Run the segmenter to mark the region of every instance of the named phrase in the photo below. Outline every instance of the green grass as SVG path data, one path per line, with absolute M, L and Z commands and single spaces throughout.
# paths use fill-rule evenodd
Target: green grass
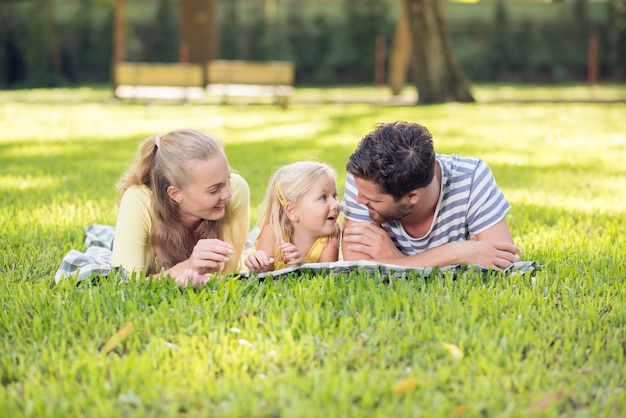
M 305 97 L 286 110 L 266 105 L 217 106 L 210 104 L 125 104 L 111 100 L 107 89 L 0 91 L 0 243 L 0 416 L 58 417 L 113 416 L 313 417 L 472 416 L 514 417 L 541 416 L 615 417 L 626 411 L 626 166 L 626 103 L 506 102 L 499 86 L 477 86 L 475 95 L 496 98 L 475 104 L 450 104 L 420 107 L 338 103 L 306 104 Z M 250 182 L 253 208 L 260 203 L 269 174 L 279 165 L 306 158 L 322 159 L 340 172 L 340 194 L 343 189 L 343 165 L 360 138 L 378 122 L 400 119 L 419 121 L 432 130 L 438 152 L 473 155 L 487 160 L 513 207 L 507 219 L 525 260 L 534 260 L 545 267 L 534 276 L 473 275 L 391 278 L 380 275 L 305 276 L 274 281 L 242 280 L 213 281 L 203 289 L 182 291 L 168 282 L 118 284 L 114 279 L 77 286 L 69 280 L 54 285 L 53 275 L 69 249 L 83 250 L 84 228 L 93 223 L 114 224 L 118 194 L 113 185 L 132 160 L 138 145 L 145 136 L 187 126 L 220 135 L 232 166 Z M 507 94 L 519 99 L 532 90 L 544 100 L 585 91 L 581 86 L 509 88 Z M 311 97 L 354 98 L 371 94 L 371 88 L 347 90 L 302 90 Z M 128 323 L 133 323 L 128 336 L 108 351 L 106 342 Z M 602 95 L 624 97 L 624 87 L 604 88 Z M 457 345 L 465 356 L 456 360 L 443 344 Z M 395 386 L 404 381 L 416 384 L 403 392 Z

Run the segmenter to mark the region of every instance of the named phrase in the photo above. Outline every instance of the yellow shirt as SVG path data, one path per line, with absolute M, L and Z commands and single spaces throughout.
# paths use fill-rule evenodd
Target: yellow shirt
M 328 242 L 328 236 L 319 236 L 312 246 L 305 258 L 305 263 L 316 263 L 320 260 L 323 250 L 327 246 Z M 275 262 L 274 263 L 274 270 L 282 269 L 290 266 L 286 265 L 283 260 L 283 256 L 279 248 L 277 248 L 274 255 Z
M 126 190 L 123 195 L 120 203 L 114 238 L 112 260 L 112 267 L 123 266 L 128 273 L 143 271 L 152 257 L 152 248 L 150 240 L 150 233 L 152 225 L 151 210 L 151 191 L 145 186 L 133 186 Z M 222 272 L 229 273 L 237 270 L 240 266 L 241 256 L 246 240 L 249 224 L 249 202 L 250 194 L 249 187 L 245 180 L 238 174 L 231 174 L 231 181 L 232 198 L 228 204 L 223 219 L 223 240 L 233 246 L 234 252 Z

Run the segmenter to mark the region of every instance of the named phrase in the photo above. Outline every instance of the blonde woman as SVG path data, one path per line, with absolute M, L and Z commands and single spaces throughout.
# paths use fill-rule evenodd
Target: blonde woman
M 144 271 L 148 274 L 170 275 L 182 284 L 202 285 L 207 281 L 207 273 L 230 273 L 238 268 L 249 225 L 249 187 L 242 177 L 232 172 L 219 139 L 193 129 L 182 129 L 147 138 L 141 145 L 135 161 L 118 185 L 122 192 L 113 245 L 112 267 L 122 266 L 128 274 Z
M 252 270 L 269 271 L 306 263 L 338 261 L 340 230 L 338 221 L 340 206 L 337 199 L 336 172 L 328 164 L 312 161 L 302 161 L 283 166 L 274 173 L 267 188 L 260 217 L 261 221 L 261 229 L 253 250 L 245 260 L 245 266 Z

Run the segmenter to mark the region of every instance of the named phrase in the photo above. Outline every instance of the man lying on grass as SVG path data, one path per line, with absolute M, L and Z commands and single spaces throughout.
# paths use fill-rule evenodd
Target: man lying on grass
M 345 165 L 347 171 L 345 193 L 342 206 L 345 221 L 342 247 L 344 260 L 372 260 L 377 262 L 410 267 L 429 267 L 459 264 L 475 264 L 490 268 L 504 269 L 520 259 L 521 250 L 515 245 L 505 217 L 510 205 L 499 188 L 490 169 L 484 161 L 476 158 L 435 153 L 431 134 L 425 127 L 415 123 L 395 122 L 381 125 L 364 137 Z

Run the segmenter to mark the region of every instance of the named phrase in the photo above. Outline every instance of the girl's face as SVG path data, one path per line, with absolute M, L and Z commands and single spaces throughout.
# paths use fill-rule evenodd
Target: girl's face
M 316 236 L 322 236 L 334 234 L 336 224 L 340 211 L 340 207 L 337 197 L 337 189 L 335 180 L 329 174 L 322 174 L 315 182 L 311 188 L 305 195 L 301 196 L 295 204 L 294 213 L 299 221 L 294 223 L 294 227 L 298 230 L 307 231 Z
M 207 160 L 201 161 L 192 161 L 188 171 L 191 177 L 190 183 L 183 189 L 179 190 L 175 200 L 179 201 L 181 217 L 186 225 L 192 226 L 202 220 L 220 220 L 225 214 L 226 205 L 232 196 L 230 184 L 230 169 L 227 158 L 222 151 Z

